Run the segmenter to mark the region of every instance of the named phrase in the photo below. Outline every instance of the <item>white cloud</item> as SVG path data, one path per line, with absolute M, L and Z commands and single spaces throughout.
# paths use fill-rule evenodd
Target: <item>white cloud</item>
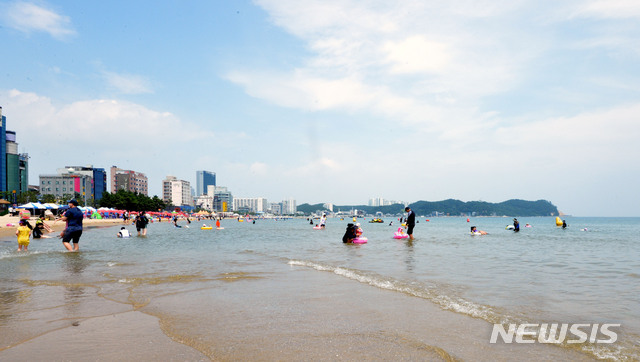
M 576 16 L 600 18 L 640 18 L 640 2 L 633 0 L 596 0 L 594 1 L 587 1 L 582 3 L 576 12 Z
M 71 19 L 67 16 L 61 15 L 52 10 L 27 2 L 15 2 L 6 7 L 4 16 L 3 17 L 4 21 L 7 26 L 28 34 L 35 31 L 40 31 L 48 33 L 53 37 L 57 39 L 64 39 L 77 33 L 71 26 Z
M 124 94 L 134 94 L 153 93 L 153 90 L 149 81 L 145 78 L 138 75 L 124 74 L 120 74 L 112 72 L 103 71 L 103 75 L 108 85 L 113 88 Z
M 166 175 L 171 174 L 187 179 L 193 176 L 194 168 L 190 161 L 201 145 L 209 145 L 216 139 L 212 131 L 182 120 L 171 113 L 152 110 L 140 105 L 126 101 L 102 99 L 78 101 L 67 104 L 57 105 L 51 99 L 32 93 L 13 90 L 0 92 L 0 102 L 3 106 L 3 113 L 7 118 L 7 129 L 16 130 L 20 151 L 29 153 L 33 165 L 30 169 L 43 173 L 54 173 L 55 169 L 67 165 L 82 165 L 90 163 L 98 167 L 107 168 L 114 164 L 125 167 L 129 166 L 140 172 L 146 173 L 150 180 L 156 180 L 158 184 Z M 30 181 L 37 180 L 37 175 L 30 175 Z
M 259 4 L 270 14 L 274 22 L 304 42 L 314 53 L 297 68 L 280 71 L 269 69 L 234 70 L 228 73 L 227 79 L 242 86 L 248 94 L 281 106 L 305 110 L 346 110 L 353 113 L 381 115 L 403 124 L 419 124 L 428 129 L 446 129 L 451 121 L 451 111 L 457 116 L 464 115 L 463 122 L 469 123 L 483 116 L 476 114 L 478 104 L 483 97 L 492 96 L 511 89 L 522 79 L 521 70 L 546 48 L 532 40 L 524 47 L 517 31 L 503 32 L 502 25 L 521 2 L 496 5 L 484 4 L 483 11 L 461 12 L 459 5 L 470 5 L 463 1 L 448 6 L 417 1 L 400 3 L 343 1 L 278 1 L 260 0 Z M 497 24 L 490 27 L 468 28 L 465 21 L 485 21 L 484 17 Z
M 451 59 L 450 52 L 446 44 L 429 40 L 421 35 L 415 35 L 397 43 L 387 42 L 383 48 L 388 54 L 387 58 L 392 64 L 391 73 L 435 73 L 439 72 L 449 64 Z
M 640 111 L 640 104 L 631 104 L 617 107 L 610 109 L 587 112 L 570 117 L 552 118 L 498 128 L 492 141 L 502 145 L 507 149 L 515 146 L 530 159 L 545 159 L 561 165 L 568 165 L 569 161 L 573 166 L 590 167 L 597 165 L 599 170 L 620 167 L 626 167 L 630 164 L 635 164 L 635 156 L 640 153 L 640 144 L 636 141 L 640 135 L 640 124 L 637 120 L 637 115 Z

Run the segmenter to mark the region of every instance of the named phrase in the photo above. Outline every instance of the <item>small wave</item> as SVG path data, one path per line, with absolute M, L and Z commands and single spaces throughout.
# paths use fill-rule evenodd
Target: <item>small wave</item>
M 438 305 L 443 309 L 452 311 L 478 318 L 483 319 L 492 323 L 502 323 L 506 318 L 500 314 L 495 312 L 492 307 L 479 304 L 459 298 L 449 296 L 439 292 L 436 287 L 430 288 L 421 284 L 412 283 L 410 284 L 394 279 L 347 268 L 330 266 L 308 261 L 290 260 L 288 264 L 294 266 L 300 266 L 309 267 L 319 271 L 327 271 L 347 278 L 382 289 L 395 291 L 428 300 Z
M 5 250 L 7 251 L 0 252 L 0 259 L 17 258 L 27 257 L 35 255 L 46 254 L 57 254 L 61 252 L 59 251 L 39 251 L 41 250 L 27 251 L 18 252 L 15 250 Z
M 342 267 L 338 267 L 307 261 L 291 260 L 287 263 L 292 266 L 300 266 L 312 268 L 319 271 L 332 272 L 337 275 L 382 289 L 399 292 L 428 300 L 445 310 L 451 311 L 484 320 L 488 322 L 506 325 L 510 323 L 522 324 L 531 322 L 524 317 L 511 316 L 502 311 L 498 311 L 493 307 L 472 302 L 456 296 L 445 294 L 448 290 L 435 286 L 431 288 L 415 282 L 410 284 L 391 278 Z M 629 356 L 637 357 L 633 347 L 621 345 L 619 340 L 618 345 L 607 346 L 590 344 L 572 345 L 561 345 L 571 349 L 577 349 L 590 354 L 600 359 L 619 360 L 627 360 Z

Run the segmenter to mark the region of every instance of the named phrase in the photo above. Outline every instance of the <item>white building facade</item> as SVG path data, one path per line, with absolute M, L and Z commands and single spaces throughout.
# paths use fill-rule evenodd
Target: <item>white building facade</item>
M 266 198 L 233 198 L 233 210 L 247 209 L 252 212 L 258 213 L 262 213 L 267 211 L 269 205 Z
M 170 203 L 175 206 L 193 206 L 192 189 L 189 182 L 184 180 L 179 180 L 174 176 L 167 176 L 163 182 L 163 201 Z
M 282 214 L 285 215 L 292 215 L 296 214 L 297 210 L 296 200 L 292 198 L 289 198 L 282 201 Z

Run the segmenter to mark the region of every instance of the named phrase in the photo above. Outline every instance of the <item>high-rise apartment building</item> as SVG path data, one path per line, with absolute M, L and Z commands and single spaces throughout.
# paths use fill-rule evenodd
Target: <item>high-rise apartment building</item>
M 167 176 L 163 182 L 163 201 L 164 201 L 178 207 L 186 206 L 193 207 L 193 198 L 191 194 L 191 187 L 189 181 L 179 180 L 174 176 Z
M 216 173 L 208 171 L 196 171 L 196 196 L 207 195 L 208 190 L 208 186 L 216 186 Z
M 296 200 L 292 198 L 289 198 L 282 201 L 282 214 L 285 215 L 294 215 L 297 211 Z
M 148 196 L 148 180 L 145 174 L 136 171 L 120 169 L 116 166 L 112 166 L 110 170 L 111 192 L 115 193 L 119 190 L 124 190 L 137 193 Z
M 28 161 L 29 157 L 27 153 L 20 154 L 18 151 L 18 144 L 16 141 L 16 132 L 6 130 L 6 117 L 2 115 L 2 107 L 0 107 L 0 118 L 1 122 L 0 127 L 0 191 L 6 191 L 11 192 L 14 197 L 11 201 L 15 201 L 15 196 L 28 191 Z
M 0 133 L 0 191 L 7 191 L 7 181 L 6 158 L 6 117 L 2 113 L 2 107 L 0 107 L 0 118 L 1 122 Z
M 251 212 L 260 213 L 267 211 L 269 205 L 266 198 L 233 198 L 233 210 L 237 211 L 240 210 L 246 210 Z

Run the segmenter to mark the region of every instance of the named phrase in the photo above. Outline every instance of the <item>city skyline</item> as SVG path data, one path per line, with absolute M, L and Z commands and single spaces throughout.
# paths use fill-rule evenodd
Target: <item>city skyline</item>
M 215 170 L 218 184 L 227 186 L 236 195 L 279 200 L 292 197 L 305 203 L 364 204 L 372 197 L 405 201 L 458 199 L 464 201 L 549 200 L 565 213 L 578 216 L 639 216 L 640 192 L 635 185 L 640 173 L 635 157 L 640 153 L 640 124 L 636 119 L 640 109 L 640 47 L 640 3 L 621 0 L 566 1 L 560 4 L 533 1 L 451 2 L 411 1 L 402 3 L 298 0 L 179 3 L 168 1 L 146 2 L 0 1 L 0 41 L 6 54 L 1 58 L 0 102 L 10 130 L 17 132 L 20 153 L 29 153 L 29 184 L 37 185 L 39 174 L 47 174 L 66 164 L 135 170 L 147 175 L 149 195 L 162 195 L 162 181 L 168 174 L 195 184 L 194 171 L 206 169 Z

